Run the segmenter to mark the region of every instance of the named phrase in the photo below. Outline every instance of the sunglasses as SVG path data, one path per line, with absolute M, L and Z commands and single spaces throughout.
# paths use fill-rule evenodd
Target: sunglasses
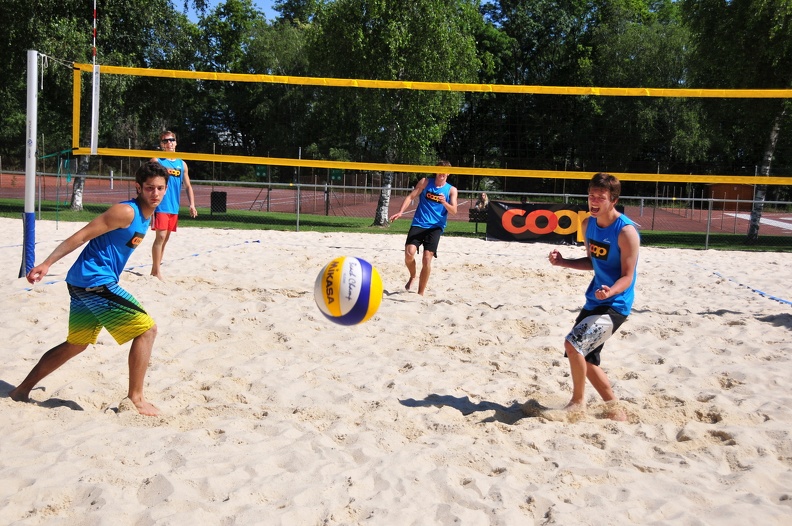
M 176 142 L 176 139 L 174 138 L 164 138 L 166 139 L 161 139 L 161 142 L 165 143 L 166 142 Z

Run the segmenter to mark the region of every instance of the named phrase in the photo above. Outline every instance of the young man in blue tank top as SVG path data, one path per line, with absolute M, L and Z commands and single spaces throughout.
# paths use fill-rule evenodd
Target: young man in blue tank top
M 23 381 L 8 395 L 15 401 L 30 401 L 30 391 L 44 378 L 91 345 L 95 344 L 103 326 L 120 345 L 132 340 L 128 358 L 129 374 L 129 387 L 127 396 L 140 414 L 154 416 L 159 415 L 159 410 L 145 398 L 143 391 L 145 378 L 157 330 L 155 323 L 133 296 L 118 285 L 119 277 L 132 253 L 142 241 L 149 227 L 152 215 L 168 189 L 168 171 L 157 162 L 149 161 L 141 166 L 136 173 L 137 198 L 114 205 L 64 241 L 41 263 L 28 271 L 27 278 L 30 283 L 36 283 L 46 276 L 52 265 L 81 246 L 88 243 L 66 275 L 66 281 L 71 299 L 67 340 L 45 353 Z
M 555 248 L 549 255 L 551 265 L 580 270 L 594 270 L 594 276 L 585 293 L 586 302 L 575 322 L 575 326 L 565 338 L 565 355 L 569 361 L 573 385 L 573 392 L 567 410 L 578 411 L 585 409 L 584 389 L 587 378 L 609 407 L 606 411 L 607 417 L 622 421 L 626 417 L 623 411 L 615 405 L 617 400 L 607 376 L 600 366 L 600 353 L 606 340 L 614 333 L 630 314 L 634 298 L 640 237 L 634 222 L 617 211 L 615 207 L 620 195 L 621 187 L 619 180 L 610 174 L 598 173 L 590 180 L 588 200 L 590 216 L 583 221 L 581 227 L 585 235 L 586 257 L 566 260 Z
M 418 287 L 418 295 L 424 295 L 431 271 L 432 258 L 436 257 L 438 245 L 447 223 L 448 214 L 457 214 L 457 189 L 447 182 L 448 173 L 437 173 L 434 178 L 423 178 L 418 182 L 413 190 L 405 199 L 399 211 L 390 217 L 391 222 L 401 217 L 412 202 L 417 198 L 419 199 L 405 245 L 405 253 L 404 260 L 409 272 L 409 279 L 405 286 L 405 290 L 410 290 L 417 273 L 417 265 L 415 259 L 419 246 L 423 245 L 424 249 Z M 448 161 L 439 161 L 436 166 L 451 167 Z
M 155 211 L 152 228 L 156 233 L 154 242 L 152 246 L 152 266 L 151 275 L 162 280 L 161 264 L 164 256 L 165 247 L 169 239 L 171 232 L 175 232 L 177 228 L 182 186 L 186 191 L 189 203 L 190 216 L 194 218 L 198 216 L 195 204 L 195 199 L 188 172 L 187 164 L 183 160 L 175 158 L 175 153 L 177 142 L 175 133 L 171 131 L 165 131 L 160 136 L 160 146 L 165 153 L 174 155 L 174 157 L 153 159 L 161 164 L 167 169 L 170 176 L 169 190 Z

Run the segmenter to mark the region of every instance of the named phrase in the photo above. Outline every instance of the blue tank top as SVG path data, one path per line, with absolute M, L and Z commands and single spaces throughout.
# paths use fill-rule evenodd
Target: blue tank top
M 594 270 L 594 276 L 585 294 L 586 300 L 585 309 L 591 310 L 599 306 L 609 306 L 625 316 L 630 314 L 634 299 L 634 289 L 637 277 L 637 261 L 632 282 L 625 291 L 605 300 L 596 299 L 595 292 L 603 285 L 612 286 L 621 276 L 621 252 L 618 244 L 618 240 L 621 230 L 628 225 L 634 226 L 634 222 L 621 213 L 612 224 L 604 228 L 598 226 L 594 217 L 589 219 L 586 234 L 590 257 Z
M 419 202 L 411 225 L 422 228 L 427 228 L 440 227 L 444 230 L 447 223 L 448 212 L 444 206 L 438 200 L 438 195 L 441 194 L 445 196 L 446 202 L 450 202 L 450 193 L 452 185 L 446 182 L 442 187 L 435 187 L 435 178 L 429 178 L 426 186 L 419 197 Z
M 68 272 L 66 279 L 67 283 L 80 288 L 94 287 L 118 282 L 120 275 L 133 251 L 142 241 L 149 227 L 151 218 L 146 219 L 142 216 L 136 199 L 121 203 L 131 207 L 134 211 L 134 218 L 128 227 L 112 230 L 90 240 Z
M 166 168 L 170 176 L 168 179 L 168 187 L 162 200 L 156 209 L 156 212 L 174 214 L 179 214 L 180 199 L 183 179 L 182 175 L 184 171 L 184 162 L 180 159 L 169 159 L 159 158 L 158 161 L 162 166 Z

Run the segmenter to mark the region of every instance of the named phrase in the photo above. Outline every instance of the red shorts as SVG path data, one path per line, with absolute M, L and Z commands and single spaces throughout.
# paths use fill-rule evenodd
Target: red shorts
M 153 220 L 151 224 L 152 230 L 166 230 L 174 233 L 177 230 L 178 214 L 161 213 L 155 212 Z

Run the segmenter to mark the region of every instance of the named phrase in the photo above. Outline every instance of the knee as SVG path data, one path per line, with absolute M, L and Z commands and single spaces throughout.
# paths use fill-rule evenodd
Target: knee
M 157 335 L 158 329 L 157 325 L 155 324 L 145 332 L 139 336 L 142 338 L 153 340 L 155 339 Z

